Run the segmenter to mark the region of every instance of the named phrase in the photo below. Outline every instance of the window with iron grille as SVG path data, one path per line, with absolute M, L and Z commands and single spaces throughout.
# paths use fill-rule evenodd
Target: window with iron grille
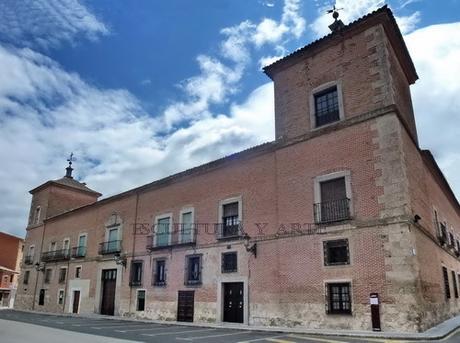
M 351 314 L 351 290 L 350 283 L 328 283 L 327 286 L 328 300 L 327 298 L 328 304 L 328 314 Z
M 331 265 L 344 265 L 350 263 L 348 239 L 338 239 L 340 240 L 323 241 L 324 259 L 324 263 L 326 266 Z
M 202 268 L 201 261 L 201 255 L 192 255 L 186 257 L 186 279 L 185 281 L 186 285 L 199 285 L 202 283 L 201 276 L 201 266 Z
M 222 273 L 224 273 L 237 272 L 238 268 L 237 263 L 237 252 L 225 252 L 227 253 L 222 253 Z
M 450 288 L 449 285 L 448 272 L 446 267 L 442 267 L 443 279 L 444 283 L 445 295 L 446 300 L 451 298 Z
M 145 298 L 146 294 L 145 290 L 138 290 L 137 295 L 137 305 L 136 310 L 139 311 L 144 311 L 145 309 Z
M 154 268 L 155 268 L 154 272 L 154 276 L 153 285 L 156 286 L 165 286 L 166 284 L 166 267 L 165 260 L 156 260 Z
M 65 268 L 61 268 L 59 272 L 59 283 L 64 283 L 66 279 L 67 269 Z
M 23 284 L 27 285 L 29 281 L 30 273 L 30 271 L 25 271 L 23 280 Z
M 459 294 L 458 290 L 457 285 L 456 275 L 454 271 L 451 271 L 451 272 L 453 283 L 454 294 L 455 298 L 459 298 Z
M 454 247 L 455 247 L 455 240 L 452 232 L 449 232 L 449 246 Z
M 64 303 L 64 290 L 59 290 L 58 295 L 58 304 L 61 305 Z
M 340 120 L 339 109 L 339 105 L 337 85 L 329 88 L 314 94 L 315 114 L 315 119 L 316 127 L 319 127 Z
M 44 281 L 46 284 L 50 283 L 52 276 L 52 269 L 46 269 L 45 273 L 45 277 Z
M 131 276 L 130 285 L 133 286 L 140 286 L 142 282 L 142 273 L 143 261 L 132 261 L 131 266 Z
M 224 204 L 222 207 L 222 212 L 223 216 L 222 221 L 222 234 L 221 232 L 222 237 L 230 237 L 239 235 L 239 202 L 231 202 L 233 203 Z
M 349 198 L 347 198 L 346 185 L 346 180 L 344 176 L 330 180 L 319 182 L 320 199 L 320 203 L 315 204 L 315 218 L 316 222 L 323 223 L 339 221 L 345 220 L 350 218 Z
M 79 266 L 75 268 L 75 278 L 80 278 L 81 274 L 81 270 L 82 268 L 83 267 Z

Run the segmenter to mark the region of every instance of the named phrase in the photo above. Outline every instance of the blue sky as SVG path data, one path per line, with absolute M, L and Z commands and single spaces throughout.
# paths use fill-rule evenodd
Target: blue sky
M 77 157 L 75 174 L 91 187 L 107 196 L 272 139 L 274 135 L 272 83 L 261 71 L 262 66 L 327 33 L 331 17 L 324 12 L 334 1 L 266 0 L 191 0 L 149 1 L 8 0 L 0 3 L 0 156 L 2 160 L 0 194 L 0 230 L 24 236 L 30 200 L 29 190 L 43 182 L 63 176 L 68 152 L 73 151 Z M 387 3 L 395 13 L 420 76 L 412 91 L 421 146 L 432 150 L 458 196 L 460 192 L 460 145 L 457 141 L 460 122 L 458 77 L 460 73 L 460 0 L 437 1 L 421 0 L 337 0 L 342 20 L 347 23 Z

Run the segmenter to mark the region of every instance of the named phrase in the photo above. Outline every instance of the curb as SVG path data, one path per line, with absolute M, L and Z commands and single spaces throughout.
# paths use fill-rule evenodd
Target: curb
M 374 338 L 412 341 L 419 340 L 440 340 L 452 334 L 460 329 L 460 316 L 449 319 L 421 333 L 382 332 L 364 331 L 338 330 L 336 331 L 316 329 L 287 328 L 283 327 L 268 327 L 241 325 L 202 323 L 192 323 L 172 321 L 166 321 L 142 319 L 118 316 L 108 316 L 96 314 L 87 314 L 55 313 L 27 310 L 9 309 L 18 312 L 57 316 L 94 319 L 100 319 L 146 323 L 152 323 L 166 325 L 175 325 L 187 327 L 219 328 L 224 329 L 244 330 L 258 332 L 267 332 L 293 334 L 302 334 L 316 336 L 330 336 L 354 338 Z M 456 324 L 448 328 L 442 330 L 448 321 L 457 321 Z M 440 333 L 429 333 L 429 331 L 437 331 L 437 327 Z M 8 308 L 3 309 L 8 310 Z

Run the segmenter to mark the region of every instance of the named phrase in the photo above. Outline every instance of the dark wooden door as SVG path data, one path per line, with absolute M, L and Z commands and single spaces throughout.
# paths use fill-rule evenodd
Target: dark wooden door
M 223 321 L 226 322 L 243 323 L 244 315 L 244 304 L 243 283 L 224 283 L 224 310 Z
M 102 270 L 102 293 L 101 310 L 101 314 L 110 315 L 114 315 L 115 299 L 116 284 L 117 270 L 115 269 L 108 270 Z
M 80 295 L 80 291 L 74 291 L 73 294 L 73 298 L 72 313 L 77 313 L 78 315 L 79 311 Z
M 178 302 L 177 317 L 177 321 L 189 322 L 193 322 L 194 314 L 194 291 L 178 291 Z

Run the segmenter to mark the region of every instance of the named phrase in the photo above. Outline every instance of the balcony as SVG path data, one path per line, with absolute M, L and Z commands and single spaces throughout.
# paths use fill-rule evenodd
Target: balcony
M 24 264 L 27 265 L 32 265 L 33 263 L 34 257 L 32 256 L 25 256 L 24 259 Z
M 243 227 L 241 221 L 236 221 L 238 222 L 232 221 L 235 223 L 230 225 L 228 224 L 222 223 L 214 224 L 216 225 L 215 230 L 217 239 L 219 240 L 223 240 L 242 239 L 244 235 Z
M 72 250 L 71 257 L 74 258 L 84 258 L 86 255 L 86 246 L 81 246 L 77 247 L 73 247 Z
M 104 255 L 113 254 L 121 252 L 121 240 L 117 240 L 115 241 L 111 241 L 103 242 L 99 244 L 99 253 L 100 255 Z
M 350 199 L 346 199 L 334 200 L 314 204 L 314 216 L 316 224 L 322 224 L 335 222 L 347 220 L 351 219 L 350 206 Z
M 192 245 L 196 244 L 196 238 L 197 228 L 198 224 L 175 224 L 172 232 L 169 232 L 169 229 L 165 231 L 160 232 L 147 236 L 146 250 L 154 250 L 166 248 L 175 246 L 184 245 Z
M 443 245 L 447 244 L 448 240 L 447 230 L 446 226 L 442 223 L 440 223 L 440 229 L 438 232 L 438 239 L 441 245 Z
M 42 253 L 41 260 L 43 262 L 52 262 L 56 261 L 69 260 L 70 258 L 70 250 L 68 249 L 62 249 L 60 250 L 50 251 Z

